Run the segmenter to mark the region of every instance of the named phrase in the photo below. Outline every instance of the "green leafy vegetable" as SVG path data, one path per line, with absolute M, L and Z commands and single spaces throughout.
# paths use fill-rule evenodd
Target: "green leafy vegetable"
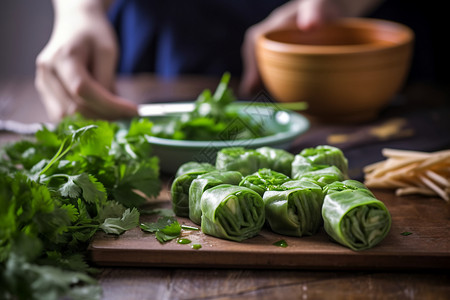
M 117 235 L 138 225 L 139 215 L 137 208 L 149 198 L 158 195 L 160 190 L 158 159 L 151 155 L 151 148 L 145 136 L 152 124 L 147 120 L 134 120 L 127 130 L 116 123 L 89 120 L 77 115 L 62 120 L 55 130 L 43 129 L 35 134 L 34 140 L 25 140 L 4 146 L 0 162 L 0 299 L 59 299 L 67 297 L 77 299 L 100 299 L 100 287 L 88 274 L 93 271 L 84 260 L 89 241 L 98 230 Z
M 229 86 L 230 77 L 230 73 L 226 72 L 223 75 L 214 93 L 207 89 L 200 94 L 195 102 L 194 110 L 178 117 L 169 119 L 168 121 L 152 128 L 153 135 L 164 138 L 190 140 L 229 140 L 248 139 L 260 137 L 272 134 L 272 132 L 263 128 L 262 124 L 248 115 L 234 109 L 229 105 L 237 100 L 232 90 Z
M 106 233 L 119 235 L 130 229 L 137 227 L 139 224 L 139 214 L 138 209 L 135 208 L 131 209 L 127 209 L 120 218 L 108 218 L 101 224 L 99 228 L 106 232 Z
M 154 223 L 141 223 L 140 228 L 145 232 L 155 233 L 155 236 L 160 243 L 164 243 L 171 240 L 175 239 L 179 237 L 181 233 L 181 226 L 178 222 L 175 217 L 161 217 Z

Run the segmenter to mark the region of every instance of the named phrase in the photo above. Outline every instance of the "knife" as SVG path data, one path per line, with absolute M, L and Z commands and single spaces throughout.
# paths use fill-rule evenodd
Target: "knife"
M 195 107 L 195 103 L 191 102 L 186 103 L 160 103 L 140 104 L 137 108 L 139 116 L 144 117 L 161 116 L 168 115 L 185 113 L 193 111 Z M 0 131 L 6 131 L 21 134 L 34 134 L 45 126 L 49 129 L 52 130 L 56 125 L 52 123 L 27 123 L 11 120 L 0 120 Z M 275 110 L 293 109 L 301 110 L 307 108 L 306 104 L 302 102 L 296 103 L 277 103 L 274 107 Z M 258 105 L 267 106 L 267 104 L 261 103 L 252 103 L 252 105 Z
M 194 103 L 153 103 L 151 104 L 142 104 L 138 105 L 138 115 L 143 117 L 162 116 L 167 115 L 184 113 L 192 111 L 195 107 Z M 5 131 L 19 134 L 28 135 L 34 134 L 38 131 L 42 129 L 44 126 L 51 130 L 55 128 L 55 124 L 47 122 L 41 123 L 36 122 L 32 123 L 29 123 L 12 120 L 0 120 L 0 131 Z

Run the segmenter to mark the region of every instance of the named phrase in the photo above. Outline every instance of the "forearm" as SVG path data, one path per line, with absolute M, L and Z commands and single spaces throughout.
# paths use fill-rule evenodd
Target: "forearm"
M 55 13 L 56 18 L 61 15 L 69 14 L 73 14 L 75 12 L 79 11 L 91 13 L 93 12 L 98 13 L 105 13 L 110 6 L 115 0 L 52 0 L 53 6 Z

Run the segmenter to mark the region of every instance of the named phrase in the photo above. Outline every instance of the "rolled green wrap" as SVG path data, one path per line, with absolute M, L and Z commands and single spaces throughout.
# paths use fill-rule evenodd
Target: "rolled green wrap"
M 262 227 L 265 221 L 264 203 L 260 195 L 249 188 L 226 184 L 222 184 L 209 189 L 204 192 L 201 199 L 201 208 L 202 212 L 201 223 L 201 228 L 204 233 L 212 236 L 235 241 L 242 241 L 258 234 Z
M 307 148 L 303 149 L 300 153 L 295 156 L 292 166 L 292 177 L 296 177 L 302 170 L 306 161 L 312 165 L 324 165 L 335 166 L 342 172 L 345 177 L 348 177 L 348 160 L 340 149 L 332 146 L 326 145 L 320 145 L 314 148 Z M 303 160 L 301 157 L 305 158 L 307 160 Z
M 292 163 L 294 159 L 294 155 L 282 149 L 277 149 L 269 147 L 261 147 L 255 150 L 267 158 L 269 164 L 267 168 L 284 174 L 290 177 L 292 168 Z
M 221 184 L 227 184 L 238 185 L 241 181 L 243 177 L 242 174 L 237 171 L 213 171 L 198 176 L 197 178 L 193 180 L 190 186 L 189 191 L 189 219 L 200 226 L 202 213 L 201 210 L 201 198 L 204 192 L 208 189 Z
M 341 191 L 333 191 L 325 196 L 322 208 L 322 215 L 324 222 L 324 229 L 333 240 L 356 251 L 372 248 L 383 240 L 389 232 L 391 225 L 391 217 L 389 212 L 383 203 L 374 197 L 370 196 L 364 189 L 349 189 Z
M 195 162 L 191 163 L 187 163 L 183 165 L 178 169 L 177 174 L 181 174 L 173 181 L 171 186 L 172 208 L 176 216 L 183 217 L 189 217 L 189 191 L 191 183 L 195 179 L 200 175 L 207 173 L 215 169 L 215 167 L 209 164 L 205 163 L 198 163 Z
M 264 192 L 270 190 L 274 189 L 278 189 L 282 184 L 293 179 L 279 172 L 274 171 L 270 169 L 264 169 L 259 170 L 253 174 L 245 176 L 238 185 L 247 187 L 253 190 L 262 196 L 263 196 Z
M 348 179 L 350 180 L 338 181 L 334 182 L 323 187 L 323 190 L 325 195 L 346 190 L 360 190 L 360 191 L 365 193 L 369 196 L 375 198 L 374 194 L 361 182 L 356 180 L 354 180 Z
M 328 166 L 320 165 L 312 168 L 312 170 L 301 174 L 300 176 L 297 176 L 293 179 L 308 180 L 312 181 L 323 187 L 337 181 L 341 181 L 345 179 L 344 175 L 337 167 L 333 166 Z
M 187 173 L 199 172 L 203 172 L 203 171 L 207 172 L 216 170 L 215 166 L 209 163 L 203 162 L 190 161 L 183 164 L 179 167 L 176 173 L 175 178 Z
M 253 149 L 246 149 L 242 147 L 232 147 L 230 148 L 225 148 L 220 150 L 217 155 L 215 167 L 219 170 L 224 171 L 236 171 L 240 172 L 244 176 L 249 175 L 257 171 L 262 168 L 269 168 L 269 161 L 265 156 Z
M 268 191 L 264 193 L 263 199 L 265 206 L 266 219 L 271 229 L 275 232 L 284 235 L 301 237 L 315 234 L 322 224 L 321 210 L 324 197 L 321 186 L 308 181 L 291 181 L 283 185 L 288 190 L 280 191 Z

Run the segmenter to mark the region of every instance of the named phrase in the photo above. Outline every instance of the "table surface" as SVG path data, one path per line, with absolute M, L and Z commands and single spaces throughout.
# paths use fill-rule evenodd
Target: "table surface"
M 448 270 L 412 270 L 405 271 L 367 270 L 361 271 L 341 270 L 275 270 L 235 268 L 231 269 L 217 268 L 106 267 L 102 267 L 98 278 L 103 289 L 104 299 L 320 299 L 450 299 L 450 275 Z M 440 90 L 426 85 L 410 86 L 375 120 L 361 124 L 329 124 L 311 119 L 311 128 L 307 133 L 295 141 L 290 151 L 295 152 L 300 149 L 322 143 L 333 144 L 341 148 L 349 159 L 352 178 L 362 179 L 361 169 L 364 165 L 382 159 L 380 150 L 385 147 L 430 151 L 446 149 L 450 146 L 450 137 L 448 133 L 450 129 L 448 95 Z M 137 76 L 118 79 L 118 94 L 138 103 L 188 100 L 192 100 L 205 88 L 214 89 L 219 79 L 190 76 L 172 80 L 161 79 L 144 74 Z M 31 80 L 0 81 L 0 120 L 14 120 L 22 122 L 47 122 L 47 117 Z M 22 136 L 8 132 L 0 131 L 0 145 L 20 139 Z

